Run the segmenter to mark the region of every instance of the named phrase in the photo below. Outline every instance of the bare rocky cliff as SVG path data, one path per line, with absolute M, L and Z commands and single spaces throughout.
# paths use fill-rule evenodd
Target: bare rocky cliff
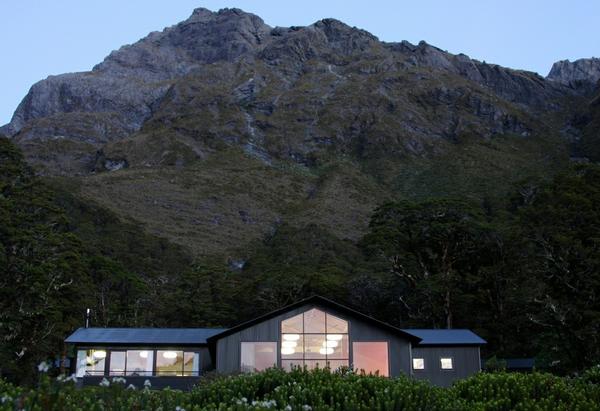
M 548 75 L 547 79 L 575 88 L 583 88 L 592 89 L 600 80 L 600 58 L 589 58 L 587 59 L 581 59 L 571 62 L 568 60 L 564 60 L 554 63 Z
M 87 173 L 98 169 L 98 153 L 112 143 L 121 141 L 148 126 L 160 123 L 174 133 L 178 117 L 201 106 L 204 112 L 197 115 L 213 124 L 194 124 L 194 135 L 210 134 L 227 144 L 238 144 L 261 155 L 303 161 L 322 154 L 322 145 L 333 145 L 341 152 L 356 150 L 350 146 L 373 145 L 372 141 L 360 142 L 371 129 L 394 128 L 396 133 L 383 132 L 382 141 L 403 140 L 402 145 L 422 154 L 437 137 L 455 139 L 462 133 L 478 133 L 484 136 L 507 133 L 525 135 L 548 131 L 533 124 L 540 113 L 565 110 L 574 94 L 573 81 L 597 81 L 599 74 L 597 59 L 556 63 L 547 79 L 531 72 L 517 71 L 473 60 L 464 55 L 453 55 L 425 43 L 383 43 L 371 34 L 333 19 L 325 19 L 307 27 L 271 28 L 257 16 L 235 9 L 225 9 L 215 12 L 197 8 L 187 20 L 113 52 L 91 71 L 53 76 L 34 84 L 15 112 L 11 122 L 0 131 L 13 137 L 25 150 L 31 161 L 40 165 L 44 173 Z M 191 153 L 209 150 L 205 144 L 192 136 L 193 143 L 179 141 L 190 147 Z M 350 130 L 334 130 L 318 118 L 323 115 L 339 126 L 355 123 Z M 297 136 L 279 141 L 271 132 L 278 131 Z M 434 120 L 428 112 L 434 107 L 440 111 Z M 297 127 L 277 122 L 290 122 L 295 115 Z M 127 164 L 133 164 L 141 158 L 138 152 Z M 183 133 L 191 134 L 187 123 Z

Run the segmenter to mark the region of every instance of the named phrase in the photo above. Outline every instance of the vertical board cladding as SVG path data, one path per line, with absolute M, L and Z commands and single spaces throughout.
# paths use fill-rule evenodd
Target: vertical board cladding
M 413 374 L 416 379 L 428 381 L 435 385 L 446 387 L 451 385 L 454 381 L 468 377 L 480 371 L 480 350 L 478 346 L 418 346 L 412 348 L 412 352 L 413 358 L 424 358 L 425 369 L 421 370 L 413 370 Z M 441 358 L 452 358 L 453 366 L 453 370 L 442 369 L 440 361 Z
M 303 306 L 295 308 L 259 323 L 253 324 L 237 332 L 218 339 L 216 343 L 216 370 L 220 373 L 228 374 L 240 372 L 240 342 L 278 342 L 277 359 L 279 360 L 280 327 L 281 321 L 311 309 L 316 308 L 341 318 L 349 322 L 349 335 L 350 343 L 361 341 L 383 341 L 388 342 L 390 372 L 390 376 L 409 375 L 411 370 L 410 360 L 410 341 L 404 337 L 361 319 L 329 307 L 322 306 L 316 303 L 309 303 Z M 352 350 L 350 350 L 350 362 L 352 365 Z
M 208 347 L 204 346 L 205 347 L 200 347 L 194 350 L 199 353 L 200 361 L 200 373 L 202 374 L 209 371 L 213 371 L 215 368 Z

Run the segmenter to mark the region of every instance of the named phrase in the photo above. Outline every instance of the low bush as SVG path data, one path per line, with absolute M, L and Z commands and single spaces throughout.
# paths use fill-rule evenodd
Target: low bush
M 215 377 L 201 383 L 190 392 L 171 390 L 152 390 L 149 386 L 138 390 L 119 377 L 104 381 L 97 387 L 77 388 L 73 378 L 51 378 L 43 373 L 36 388 L 19 387 L 0 380 L 0 411 L 56 411 L 60 410 L 77 411 L 123 411 L 127 410 L 164 411 L 230 411 L 279 409 L 290 411 L 333 410 L 440 410 L 447 411 L 472 410 L 491 411 L 514 410 L 600 410 L 600 385 L 584 375 L 579 378 L 559 377 L 545 373 L 517 374 L 503 372 L 483 373 L 458 382 L 451 388 L 440 388 L 404 377 L 391 379 L 373 376 L 363 376 L 348 372 L 331 372 L 327 370 L 295 370 L 289 373 L 274 368 L 257 374 Z

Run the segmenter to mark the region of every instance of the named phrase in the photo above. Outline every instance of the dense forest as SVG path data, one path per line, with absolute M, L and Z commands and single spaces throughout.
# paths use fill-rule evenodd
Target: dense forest
M 477 203 L 456 197 L 382 203 L 371 217 L 368 232 L 357 242 L 339 239 L 315 223 L 299 228 L 283 223 L 249 250 L 247 259 L 238 263 L 220 255 L 190 257 L 183 249 L 165 240 L 146 234 L 142 228 L 120 220 L 105 209 L 84 203 L 69 194 L 68 186 L 35 176 L 18 149 L 7 139 L 0 137 L 0 375 L 18 383 L 32 381 L 35 363 L 63 355 L 63 338 L 82 323 L 86 306 L 92 308 L 92 322 L 98 326 L 228 326 L 313 294 L 323 295 L 401 327 L 469 327 L 489 341 L 483 356 L 512 357 L 535 356 L 539 364 L 558 373 L 573 373 L 600 362 L 600 191 L 600 166 L 579 164 L 547 181 L 521 181 L 505 199 L 489 198 Z

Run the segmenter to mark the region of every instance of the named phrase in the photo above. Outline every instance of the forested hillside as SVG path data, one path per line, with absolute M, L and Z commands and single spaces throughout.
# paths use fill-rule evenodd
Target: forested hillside
M 95 325 L 227 326 L 313 294 L 321 294 L 402 327 L 470 327 L 489 341 L 485 355 L 510 356 L 537 356 L 547 366 L 558 371 L 575 371 L 600 361 L 598 323 L 600 315 L 599 289 L 600 166 L 576 166 L 547 183 L 523 181 L 502 202 L 470 202 L 448 198 L 384 203 L 374 211 L 367 233 L 357 242 L 341 239 L 312 223 L 300 228 L 282 224 L 274 232 L 253 244 L 244 262 L 230 261 L 224 254 L 190 260 L 183 251 L 98 208 L 82 204 L 33 175 L 18 150 L 5 138 L 0 139 L 2 164 L 0 261 L 4 271 L 1 287 L 2 374 L 24 380 L 37 362 L 61 352 L 63 336 L 82 323 L 84 309 L 91 306 Z
M 33 85 L 0 136 L 0 373 L 16 381 L 30 381 L 35 363 L 62 353 L 62 339 L 82 322 L 86 307 L 92 308 L 92 323 L 99 326 L 228 326 L 312 294 L 320 294 L 401 327 L 469 327 L 489 341 L 483 356 L 514 357 L 535 356 L 541 364 L 559 372 L 572 372 L 600 362 L 600 254 L 598 249 L 600 216 L 600 171 L 598 149 L 600 59 L 556 62 L 548 76 L 507 68 L 443 51 L 427 43 L 385 42 L 365 31 L 328 18 L 305 27 L 269 27 L 260 17 L 235 9 L 196 9 L 188 19 L 116 50 L 90 71 L 51 76 Z

